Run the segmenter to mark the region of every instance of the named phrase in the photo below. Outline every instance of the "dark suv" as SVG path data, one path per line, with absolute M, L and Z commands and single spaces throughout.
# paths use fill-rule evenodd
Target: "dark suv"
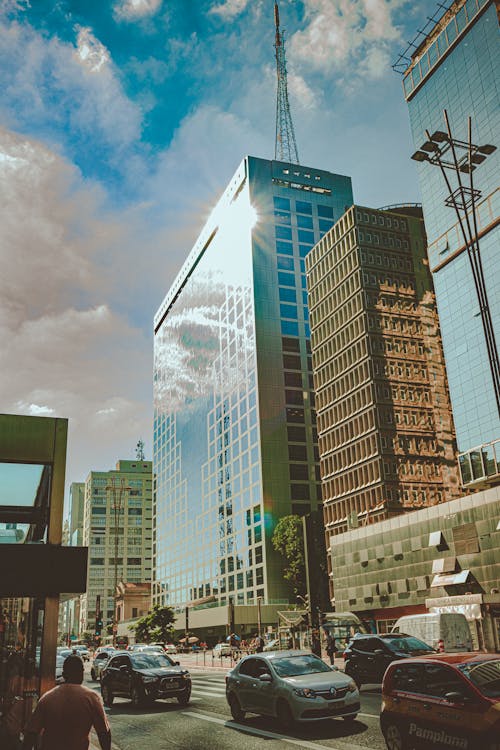
M 398 633 L 381 635 L 365 634 L 357 634 L 348 644 L 343 655 L 345 662 L 345 673 L 352 677 L 358 687 L 367 683 L 380 683 L 387 668 L 393 661 L 407 657 L 412 657 L 435 653 L 433 648 L 413 636 Z
M 191 679 L 188 671 L 182 668 L 165 654 L 155 653 L 154 652 L 122 653 L 111 658 L 102 671 L 101 676 L 101 692 L 104 704 L 108 707 L 112 705 L 115 696 L 130 698 L 134 706 L 138 707 L 159 698 L 176 698 L 181 705 L 185 705 L 189 702 L 191 691 Z

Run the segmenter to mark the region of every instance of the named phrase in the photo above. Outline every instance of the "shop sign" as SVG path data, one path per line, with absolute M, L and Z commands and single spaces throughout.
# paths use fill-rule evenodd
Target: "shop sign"
M 427 599 L 425 603 L 428 610 L 435 613 L 448 612 L 454 612 L 462 614 L 469 620 L 482 619 L 481 608 L 482 594 L 469 594 L 469 595 L 446 597 L 442 597 Z

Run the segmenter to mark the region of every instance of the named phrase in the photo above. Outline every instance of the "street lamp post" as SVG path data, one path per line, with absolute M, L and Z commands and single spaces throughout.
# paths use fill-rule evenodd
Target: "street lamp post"
M 427 141 L 412 155 L 412 159 L 419 162 L 426 162 L 439 167 L 449 193 L 445 201 L 445 205 L 454 209 L 470 263 L 478 300 L 497 406 L 500 415 L 500 364 L 485 282 L 479 244 L 477 220 L 477 201 L 481 196 L 481 191 L 474 187 L 473 172 L 487 157 L 495 151 L 496 147 L 490 144 L 478 145 L 472 143 L 472 130 L 471 117 L 468 117 L 468 137 L 466 142 L 452 136 L 447 110 L 444 110 L 444 116 L 446 131 L 435 131 L 432 135 L 426 130 Z M 454 190 L 448 176 L 447 170 L 455 174 L 457 186 Z M 469 174 L 469 185 L 465 184 L 462 179 L 463 174 Z
M 110 493 L 112 497 L 112 505 L 114 520 L 114 580 L 113 603 L 113 617 L 112 628 L 113 646 L 116 646 L 117 628 L 118 621 L 117 614 L 117 596 L 118 572 L 119 527 L 119 518 L 123 508 L 123 504 L 124 494 L 131 489 L 125 482 L 124 478 L 120 478 L 120 483 L 117 487 L 116 480 L 113 476 L 106 487 L 106 492 Z M 122 560 L 122 572 L 123 570 L 123 558 Z

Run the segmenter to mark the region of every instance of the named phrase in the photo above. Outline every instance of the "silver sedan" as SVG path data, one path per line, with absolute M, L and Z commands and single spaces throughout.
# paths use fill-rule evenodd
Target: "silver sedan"
M 306 651 L 280 651 L 248 656 L 242 659 L 226 676 L 226 696 L 233 718 L 237 721 L 244 720 L 246 712 L 276 717 L 283 728 L 289 727 L 295 722 L 308 722 L 340 717 L 353 722 L 360 708 L 359 692 L 353 680 L 343 673 L 329 666 L 318 657 Z

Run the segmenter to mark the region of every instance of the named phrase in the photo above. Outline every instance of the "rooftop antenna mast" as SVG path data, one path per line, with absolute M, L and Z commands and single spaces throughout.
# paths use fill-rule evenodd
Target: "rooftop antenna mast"
M 275 0 L 274 10 L 276 31 L 275 44 L 277 75 L 276 129 L 275 148 L 275 160 L 298 164 L 299 160 L 293 124 L 291 116 L 288 94 L 286 60 L 284 40 L 284 32 L 280 31 L 279 12 L 277 0 Z

